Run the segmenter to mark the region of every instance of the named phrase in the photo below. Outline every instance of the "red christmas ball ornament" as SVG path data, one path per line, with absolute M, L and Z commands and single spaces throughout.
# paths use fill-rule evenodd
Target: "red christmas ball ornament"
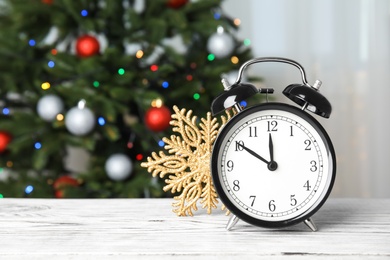
M 100 50 L 100 45 L 98 40 L 94 37 L 90 35 L 84 35 L 79 37 L 76 41 L 76 52 L 79 57 L 89 57 L 98 54 Z
M 0 153 L 4 152 L 7 148 L 8 144 L 11 142 L 12 138 L 10 134 L 6 132 L 2 131 L 0 131 Z
M 185 5 L 186 3 L 187 5 L 188 0 L 170 0 L 167 2 L 167 6 L 171 8 L 177 9 Z
M 145 123 L 147 127 L 151 130 L 155 132 L 159 132 L 164 130 L 169 127 L 169 123 L 171 120 L 171 112 L 166 106 L 162 106 L 160 107 L 152 107 L 148 109 L 145 115 Z
M 55 191 L 55 197 L 58 198 L 64 198 L 65 189 L 68 187 L 75 187 L 79 186 L 79 182 L 75 179 L 69 176 L 65 176 L 67 175 L 63 176 L 62 176 L 56 179 L 53 184 L 53 187 Z

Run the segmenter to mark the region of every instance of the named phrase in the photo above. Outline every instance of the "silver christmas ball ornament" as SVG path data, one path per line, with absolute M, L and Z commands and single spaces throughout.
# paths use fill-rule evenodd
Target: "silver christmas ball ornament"
M 224 32 L 219 30 L 219 31 L 211 35 L 207 43 L 207 49 L 210 53 L 214 54 L 216 58 L 223 58 L 227 57 L 232 54 L 235 44 L 234 40 L 232 36 Z
M 68 131 L 73 134 L 77 136 L 82 136 L 87 134 L 94 128 L 95 124 L 95 116 L 92 111 L 88 108 L 84 107 L 82 108 L 81 109 L 79 105 L 78 107 L 74 107 L 69 110 L 65 116 L 65 125 Z
M 61 98 L 60 99 L 57 95 L 51 94 L 44 96 L 40 98 L 37 104 L 37 112 L 40 117 L 44 120 L 47 121 L 52 121 L 55 119 L 58 114 L 62 112 L 64 108 L 64 104 Z
M 112 180 L 117 181 L 122 181 L 129 177 L 131 174 L 133 169 L 133 165 L 131 160 L 125 155 L 120 153 L 118 153 L 110 156 L 107 160 L 105 164 L 105 168 L 107 176 Z

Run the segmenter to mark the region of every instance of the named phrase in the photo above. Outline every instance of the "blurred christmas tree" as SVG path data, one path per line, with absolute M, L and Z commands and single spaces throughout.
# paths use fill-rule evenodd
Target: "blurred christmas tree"
M 172 106 L 191 109 L 198 115 L 204 115 L 210 108 L 211 100 L 223 90 L 220 81 L 222 73 L 233 74 L 241 64 L 251 58 L 249 43 L 234 37 L 240 21 L 227 16 L 221 11 L 221 0 L 147 0 L 143 1 L 81 0 L 9 0 L 2 2 L 0 14 L 0 192 L 1 197 L 157 197 L 163 196 L 161 185 L 138 164 L 152 151 L 159 150 L 164 145 L 160 138 L 171 135 L 169 124 Z M 72 170 L 67 160 L 71 147 L 79 147 L 89 153 L 83 170 Z

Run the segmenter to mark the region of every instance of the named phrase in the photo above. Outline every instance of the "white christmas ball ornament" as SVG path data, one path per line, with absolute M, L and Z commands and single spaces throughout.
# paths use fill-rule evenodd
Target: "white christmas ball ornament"
M 133 167 L 131 160 L 125 155 L 123 154 L 117 153 L 119 154 L 114 154 L 110 156 L 107 160 L 105 164 L 105 169 L 107 174 L 109 178 L 115 181 L 122 181 L 129 177 L 132 171 Z
M 65 117 L 65 125 L 69 132 L 77 136 L 82 136 L 87 134 L 94 128 L 95 124 L 95 117 L 92 111 L 86 107 L 82 108 L 78 107 L 72 107 L 67 113 Z
M 37 112 L 38 114 L 43 120 L 48 121 L 53 121 L 60 112 L 64 109 L 64 105 L 62 99 L 57 96 L 53 94 L 48 94 L 50 95 L 46 95 L 39 99 L 39 100 L 37 104 Z
M 232 36 L 224 32 L 217 32 L 210 36 L 207 43 L 207 48 L 210 53 L 214 54 L 216 58 L 224 58 L 229 56 L 233 52 L 235 43 L 234 44 L 234 40 Z

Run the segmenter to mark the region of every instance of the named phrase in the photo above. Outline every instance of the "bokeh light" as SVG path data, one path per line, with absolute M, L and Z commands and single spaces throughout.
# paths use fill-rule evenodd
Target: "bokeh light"
M 211 61 L 215 60 L 215 55 L 213 54 L 209 54 L 207 57 L 208 60 Z
M 144 56 L 144 52 L 142 50 L 138 50 L 136 53 L 136 58 L 140 59 L 141 58 Z
M 25 187 L 25 193 L 28 194 L 32 193 L 34 189 L 35 188 L 31 185 L 29 185 Z
M 123 68 L 119 68 L 118 71 L 119 76 L 120 75 L 124 75 L 125 74 L 125 70 Z
M 98 123 L 100 126 L 104 126 L 106 123 L 105 119 L 103 117 L 99 117 L 98 119 Z
M 9 115 L 10 113 L 10 112 L 9 108 L 6 108 L 6 107 L 2 109 L 2 113 L 5 115 Z
M 167 88 L 169 87 L 169 83 L 166 81 L 165 80 L 162 84 L 162 87 L 166 89 Z
M 248 39 L 245 39 L 243 42 L 243 43 L 245 46 L 249 46 L 251 43 L 252 42 Z
M 48 67 L 53 68 L 55 66 L 55 62 L 50 60 L 48 63 Z
M 85 17 L 88 16 L 88 11 L 84 9 L 84 10 L 81 11 L 81 16 Z
M 35 46 L 36 45 L 36 41 L 34 39 L 30 39 L 28 43 L 29 43 L 30 46 Z
M 42 144 L 40 142 L 36 142 L 34 145 L 34 148 L 38 150 L 42 148 Z
M 165 142 L 162 140 L 161 139 L 158 143 L 158 144 L 160 147 L 164 147 L 165 146 Z
M 63 121 L 64 119 L 64 115 L 62 114 L 58 114 L 56 117 L 57 120 L 59 121 Z
M 41 84 L 41 88 L 44 90 L 46 90 L 50 89 L 51 86 L 49 82 L 45 82 Z
M 238 57 L 234 56 L 232 56 L 231 59 L 231 61 L 233 64 L 237 64 L 239 61 Z

